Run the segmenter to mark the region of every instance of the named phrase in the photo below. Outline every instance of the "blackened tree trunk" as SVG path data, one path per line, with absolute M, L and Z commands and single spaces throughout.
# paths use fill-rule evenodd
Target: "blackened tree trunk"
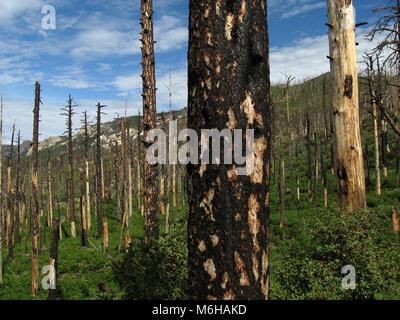
M 35 97 L 33 129 L 32 161 L 32 165 L 31 169 L 32 171 L 31 178 L 32 176 L 31 197 L 31 226 L 32 248 L 32 270 L 31 274 L 32 278 L 32 296 L 37 296 L 39 288 L 38 287 L 38 251 L 39 229 L 39 216 L 38 187 L 38 147 L 39 125 L 39 107 L 41 102 L 40 97 L 40 86 L 39 82 L 36 82 L 35 89 Z
M 14 143 L 15 123 L 12 128 L 11 143 L 10 154 L 9 152 L 7 163 L 7 178 L 8 176 L 7 185 L 7 240 L 6 238 L 8 249 L 8 257 L 11 258 L 13 257 L 13 249 L 14 245 L 13 243 L 14 221 L 14 190 L 12 180 L 12 173 L 13 151 Z
M 68 169 L 69 191 L 69 216 L 71 224 L 71 234 L 74 239 L 76 236 L 76 231 L 75 204 L 74 195 L 75 197 L 74 190 L 74 169 L 73 150 L 73 146 L 72 139 L 73 135 L 72 130 L 72 116 L 74 115 L 71 94 L 68 100 L 68 105 L 62 109 L 66 113 L 62 113 L 67 117 L 66 123 L 67 129 L 66 133 L 68 138 Z
M 16 244 L 21 242 L 20 233 L 20 227 L 21 223 L 20 216 L 20 201 L 22 196 L 21 191 L 21 179 L 20 175 L 21 163 L 21 150 L 20 152 L 21 138 L 20 131 L 18 132 L 17 145 L 17 154 L 16 175 L 16 181 L 15 202 L 15 240 Z
M 352 0 L 327 0 L 329 23 L 330 55 L 332 86 L 332 100 L 334 133 L 335 169 L 337 177 L 337 193 L 339 206 L 351 210 L 359 208 L 366 208 L 366 191 L 359 118 L 359 100 L 356 54 L 355 21 Z
M 88 140 L 89 140 L 88 130 L 87 111 L 85 111 L 84 114 L 83 124 L 84 130 L 84 137 L 85 163 L 85 195 L 87 226 L 87 230 L 91 230 L 91 209 L 90 203 L 91 205 L 90 198 L 90 189 L 89 168 L 89 144 Z
M 308 201 L 312 201 L 312 177 L 313 173 L 312 164 L 312 152 L 311 148 L 312 144 L 310 134 L 311 136 L 311 123 L 308 112 L 306 115 L 306 131 L 307 149 L 308 171 L 307 169 L 308 187 Z
M 143 109 L 144 141 L 144 210 L 145 242 L 148 243 L 152 240 L 158 240 L 159 236 L 158 195 L 158 169 L 157 165 L 151 165 L 147 160 L 146 156 L 149 145 L 154 142 L 147 138 L 149 131 L 156 128 L 156 93 L 155 70 L 154 50 L 153 29 L 153 9 L 152 0 L 141 0 L 142 47 L 142 65 L 143 71 L 142 75 L 143 83 Z
M 268 228 L 269 210 L 267 196 L 269 189 L 269 172 L 268 163 L 270 148 L 270 90 L 269 47 L 266 1 L 238 1 L 190 0 L 189 32 L 188 91 L 188 126 L 196 131 L 199 138 L 202 129 L 236 130 L 254 129 L 254 167 L 248 175 L 238 175 L 237 166 L 232 164 L 215 164 L 211 165 L 189 164 L 188 169 L 189 218 L 189 295 L 191 299 L 267 299 L 269 295 L 269 269 Z M 225 153 L 233 151 L 223 150 L 220 159 L 224 159 Z M 246 133 L 242 132 L 241 140 L 245 140 Z
M 98 238 L 103 240 L 104 234 L 104 230 L 102 210 L 102 190 L 101 159 L 101 109 L 105 107 L 98 103 L 97 106 L 97 122 L 96 127 L 97 125 L 96 140 L 96 204 L 98 228 Z
M 58 246 L 60 234 L 59 230 L 60 226 L 60 219 L 53 219 L 52 226 L 51 238 L 50 255 L 50 260 L 49 264 L 51 268 L 49 276 L 50 280 L 50 286 L 48 294 L 48 300 L 56 300 L 57 288 L 57 281 L 58 259 Z

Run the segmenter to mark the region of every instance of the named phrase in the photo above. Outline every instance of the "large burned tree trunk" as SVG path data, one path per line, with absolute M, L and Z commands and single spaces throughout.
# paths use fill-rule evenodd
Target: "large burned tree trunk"
M 32 248 L 32 269 L 31 273 L 32 279 L 32 296 L 37 296 L 39 288 L 38 287 L 38 259 L 39 221 L 39 215 L 38 186 L 38 147 L 39 125 L 39 106 L 41 102 L 40 97 L 40 86 L 39 82 L 36 82 L 35 89 L 35 103 L 33 113 L 34 113 L 33 130 L 32 160 L 31 174 L 32 178 L 31 195 L 31 226 Z
M 159 235 L 158 196 L 159 189 L 158 186 L 158 169 L 157 165 L 150 165 L 146 158 L 147 151 L 152 141 L 149 141 L 148 136 L 149 131 L 156 128 L 156 95 L 155 72 L 154 47 L 153 30 L 153 9 L 152 0 L 141 0 L 142 47 L 142 65 L 143 71 L 142 75 L 143 83 L 143 114 L 144 136 L 145 141 L 144 148 L 144 210 L 145 242 L 148 243 L 153 239 L 158 241 Z
M 104 235 L 103 217 L 102 208 L 102 186 L 101 163 L 101 109 L 105 107 L 98 103 L 97 106 L 97 118 L 96 129 L 97 127 L 96 134 L 96 155 L 95 153 L 96 162 L 95 166 L 96 168 L 96 205 L 98 228 L 98 239 L 103 239 Z
M 365 180 L 362 149 L 359 120 L 358 82 L 356 58 L 356 47 L 354 14 L 352 0 L 327 0 L 329 21 L 330 57 L 331 65 L 333 117 L 334 137 L 335 169 L 337 177 L 337 187 L 338 203 L 340 207 L 347 208 L 351 210 L 366 207 L 366 199 Z
M 269 294 L 269 268 L 268 231 L 269 211 L 267 197 L 269 186 L 269 177 L 268 160 L 270 148 L 270 111 L 269 46 L 266 1 L 236 1 L 190 0 L 188 83 L 189 96 L 188 107 L 188 125 L 196 131 L 199 137 L 202 129 L 217 129 L 221 131 L 225 129 L 243 129 L 241 140 L 245 140 L 246 129 L 254 129 L 254 170 L 246 176 L 237 175 L 237 166 L 230 164 L 215 164 L 211 165 L 189 164 L 188 169 L 189 221 L 189 292 L 191 299 L 267 299 Z M 223 150 L 220 159 L 224 159 L 225 153 L 229 150 Z M 242 148 L 247 144 L 242 141 Z

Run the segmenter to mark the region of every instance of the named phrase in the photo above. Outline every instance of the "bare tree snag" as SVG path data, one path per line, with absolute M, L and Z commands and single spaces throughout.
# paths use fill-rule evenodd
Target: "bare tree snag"
M 337 177 L 337 187 L 338 203 L 340 207 L 352 210 L 359 208 L 366 208 L 366 199 L 365 180 L 361 140 L 359 120 L 358 82 L 356 54 L 355 24 L 352 0 L 327 0 L 330 31 L 329 29 L 332 87 L 332 101 L 333 113 L 335 169 Z
M 8 257 L 11 258 L 13 257 L 13 242 L 14 216 L 14 191 L 12 183 L 12 172 L 13 152 L 14 140 L 15 128 L 15 124 L 13 124 L 12 129 L 11 142 L 11 146 L 7 161 L 7 234 L 6 243 L 8 247 Z
M 311 136 L 311 123 L 308 112 L 306 115 L 306 130 L 307 150 L 308 170 L 307 169 L 308 187 L 308 201 L 312 201 L 313 192 L 312 191 L 312 175 L 313 177 L 312 171 L 313 173 L 312 166 L 312 155 L 311 146 L 312 144 L 310 134 Z
M 48 224 L 51 228 L 53 221 L 53 205 L 52 178 L 51 158 L 51 153 L 49 148 L 48 155 L 48 205 L 49 211 L 48 220 Z
M 40 96 L 40 86 L 39 82 L 36 82 L 35 87 L 35 97 L 33 129 L 32 159 L 32 165 L 31 169 L 32 171 L 31 178 L 32 176 L 31 197 L 31 223 L 32 245 L 32 296 L 38 296 L 38 254 L 39 220 L 39 205 L 37 192 L 38 190 L 38 147 L 39 125 L 39 109 L 41 101 Z
M 76 228 L 75 207 L 75 202 L 74 195 L 75 197 L 74 188 L 74 168 L 73 149 L 72 136 L 73 138 L 72 125 L 72 116 L 75 114 L 73 110 L 74 106 L 72 105 L 73 99 L 69 94 L 68 105 L 61 110 L 65 112 L 61 115 L 67 116 L 66 123 L 67 129 L 66 133 L 68 138 L 68 169 L 69 191 L 69 214 L 71 226 L 71 235 L 74 239 L 76 236 Z
M 87 231 L 87 225 L 85 199 L 85 176 L 82 169 L 81 171 L 80 169 L 80 194 L 81 192 L 80 199 L 80 208 L 81 228 L 81 246 L 84 248 L 88 248 L 89 246 Z
M 202 129 L 233 130 L 254 129 L 254 169 L 248 176 L 237 175 L 237 166 L 232 164 L 189 164 L 187 170 L 188 174 L 189 216 L 188 228 L 189 232 L 189 299 L 222 299 L 229 300 L 244 299 L 263 300 L 269 297 L 268 221 L 269 211 L 267 197 L 269 186 L 270 122 L 270 87 L 269 46 L 267 16 L 267 5 L 265 0 L 253 1 L 248 0 L 238 1 L 190 0 L 189 6 L 188 101 L 188 126 L 196 131 L 199 138 Z M 246 143 L 246 132 L 242 132 L 243 147 Z M 225 153 L 233 150 L 223 150 L 219 159 L 224 159 Z
M 85 194 L 86 200 L 85 198 L 86 208 L 87 226 L 87 230 L 91 230 L 91 210 L 90 203 L 91 205 L 90 198 L 90 188 L 89 167 L 89 141 L 88 128 L 87 111 L 84 111 L 84 117 L 83 121 L 84 135 L 85 165 L 85 179 L 86 185 L 85 190 Z
M 49 273 L 50 285 L 48 296 L 48 300 L 56 300 L 57 289 L 57 281 L 58 259 L 58 245 L 60 237 L 60 231 L 59 233 L 60 225 L 60 218 L 56 219 L 52 223 L 51 241 L 50 252 L 50 259 L 49 264 L 52 268 Z
M 100 101 L 97 105 L 97 121 L 96 128 L 97 126 L 96 139 L 96 205 L 98 228 L 98 238 L 103 240 L 104 234 L 103 225 L 102 202 L 102 186 L 101 163 L 101 113 L 102 115 L 101 109 L 105 107 L 100 104 Z
M 20 233 L 21 224 L 20 209 L 20 201 L 22 196 L 21 191 L 21 179 L 20 175 L 21 163 L 21 138 L 20 131 L 18 131 L 17 146 L 17 158 L 16 171 L 15 204 L 15 240 L 16 244 L 21 242 Z
M 155 70 L 154 50 L 153 27 L 153 4 L 152 0 L 141 0 L 141 21 L 142 29 L 141 33 L 142 39 L 142 65 L 143 71 L 142 75 L 143 85 L 143 114 L 144 136 L 144 210 L 145 242 L 148 243 L 152 240 L 158 240 L 159 236 L 158 196 L 158 169 L 157 165 L 150 165 L 146 156 L 149 145 L 154 142 L 148 138 L 149 131 L 156 128 L 156 93 Z

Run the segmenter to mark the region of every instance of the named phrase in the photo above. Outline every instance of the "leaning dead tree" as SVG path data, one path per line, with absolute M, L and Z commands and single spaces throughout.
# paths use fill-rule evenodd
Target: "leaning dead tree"
M 268 233 L 269 209 L 268 205 L 269 185 L 270 119 L 270 88 L 269 47 L 266 0 L 260 0 L 256 6 L 253 0 L 216 2 L 212 0 L 202 1 L 190 1 L 188 72 L 188 126 L 194 129 L 200 138 L 202 129 L 228 130 L 254 130 L 254 144 L 245 131 L 238 135 L 233 148 L 241 150 L 246 144 L 254 146 L 252 154 L 254 162 L 247 161 L 248 175 L 240 175 L 239 165 L 220 163 L 233 149 L 227 147 L 214 159 L 213 164 L 188 164 L 189 223 L 189 295 L 191 299 L 269 299 L 269 266 Z M 206 147 L 202 152 L 202 156 L 208 157 L 210 150 Z M 190 153 L 198 151 L 196 146 Z M 209 138 L 203 145 L 209 145 Z
M 156 93 L 155 70 L 154 48 L 153 29 L 153 7 L 152 0 L 141 0 L 141 21 L 142 29 L 141 33 L 142 39 L 142 60 L 143 100 L 143 115 L 144 137 L 144 153 L 145 157 L 144 162 L 144 210 L 145 242 L 148 243 L 153 239 L 158 241 L 159 235 L 158 197 L 158 169 L 157 165 L 150 165 L 146 157 L 148 148 L 153 141 L 150 141 L 148 135 L 151 130 L 156 128 Z
M 356 53 L 355 24 L 352 0 L 327 0 L 329 23 L 330 57 L 332 84 L 332 97 L 334 137 L 335 167 L 337 178 L 337 193 L 339 206 L 353 210 L 359 208 L 366 208 L 366 197 L 365 180 L 359 118 L 358 83 Z
M 66 123 L 67 129 L 66 133 L 68 138 L 68 168 L 69 190 L 69 217 L 71 224 L 71 234 L 74 239 L 76 236 L 76 225 L 75 227 L 76 220 L 75 215 L 74 182 L 74 171 L 73 148 L 73 144 L 72 139 L 73 135 L 72 128 L 72 116 L 75 114 L 73 110 L 74 106 L 72 104 L 73 100 L 70 94 L 69 96 L 68 103 L 66 107 L 62 108 L 63 113 L 61 114 L 67 117 Z
M 32 247 L 32 295 L 37 297 L 39 288 L 38 287 L 38 255 L 39 225 L 39 212 L 38 189 L 38 148 L 39 140 L 38 142 L 39 130 L 39 109 L 41 101 L 40 96 L 40 86 L 39 82 L 36 82 L 35 89 L 35 103 L 33 113 L 34 113 L 33 128 L 32 157 L 31 175 L 32 179 L 31 194 L 31 225 Z

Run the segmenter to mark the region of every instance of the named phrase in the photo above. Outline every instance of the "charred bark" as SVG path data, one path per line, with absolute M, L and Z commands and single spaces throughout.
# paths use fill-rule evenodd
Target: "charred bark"
M 142 38 L 142 60 L 143 100 L 143 109 L 144 141 L 144 211 L 145 242 L 148 243 L 152 240 L 158 240 L 159 236 L 158 196 L 158 169 L 157 165 L 150 165 L 146 158 L 148 147 L 155 141 L 148 140 L 148 135 L 151 130 L 156 128 L 156 93 L 155 68 L 153 30 L 153 7 L 152 0 L 141 0 L 141 20 L 142 30 L 141 34 Z
M 190 0 L 188 72 L 188 124 L 200 138 L 202 129 L 254 130 L 254 169 L 250 174 L 243 176 L 236 173 L 237 166 L 228 164 L 214 164 L 204 165 L 190 163 L 188 167 L 189 221 L 189 295 L 191 299 L 267 299 L 269 295 L 269 269 L 268 228 L 269 210 L 267 198 L 269 187 L 269 174 L 268 163 L 270 148 L 270 91 L 269 46 L 266 1 L 236 1 Z M 224 159 L 225 153 L 233 151 L 223 150 L 220 159 Z M 246 140 L 246 133 L 242 132 L 241 140 Z

